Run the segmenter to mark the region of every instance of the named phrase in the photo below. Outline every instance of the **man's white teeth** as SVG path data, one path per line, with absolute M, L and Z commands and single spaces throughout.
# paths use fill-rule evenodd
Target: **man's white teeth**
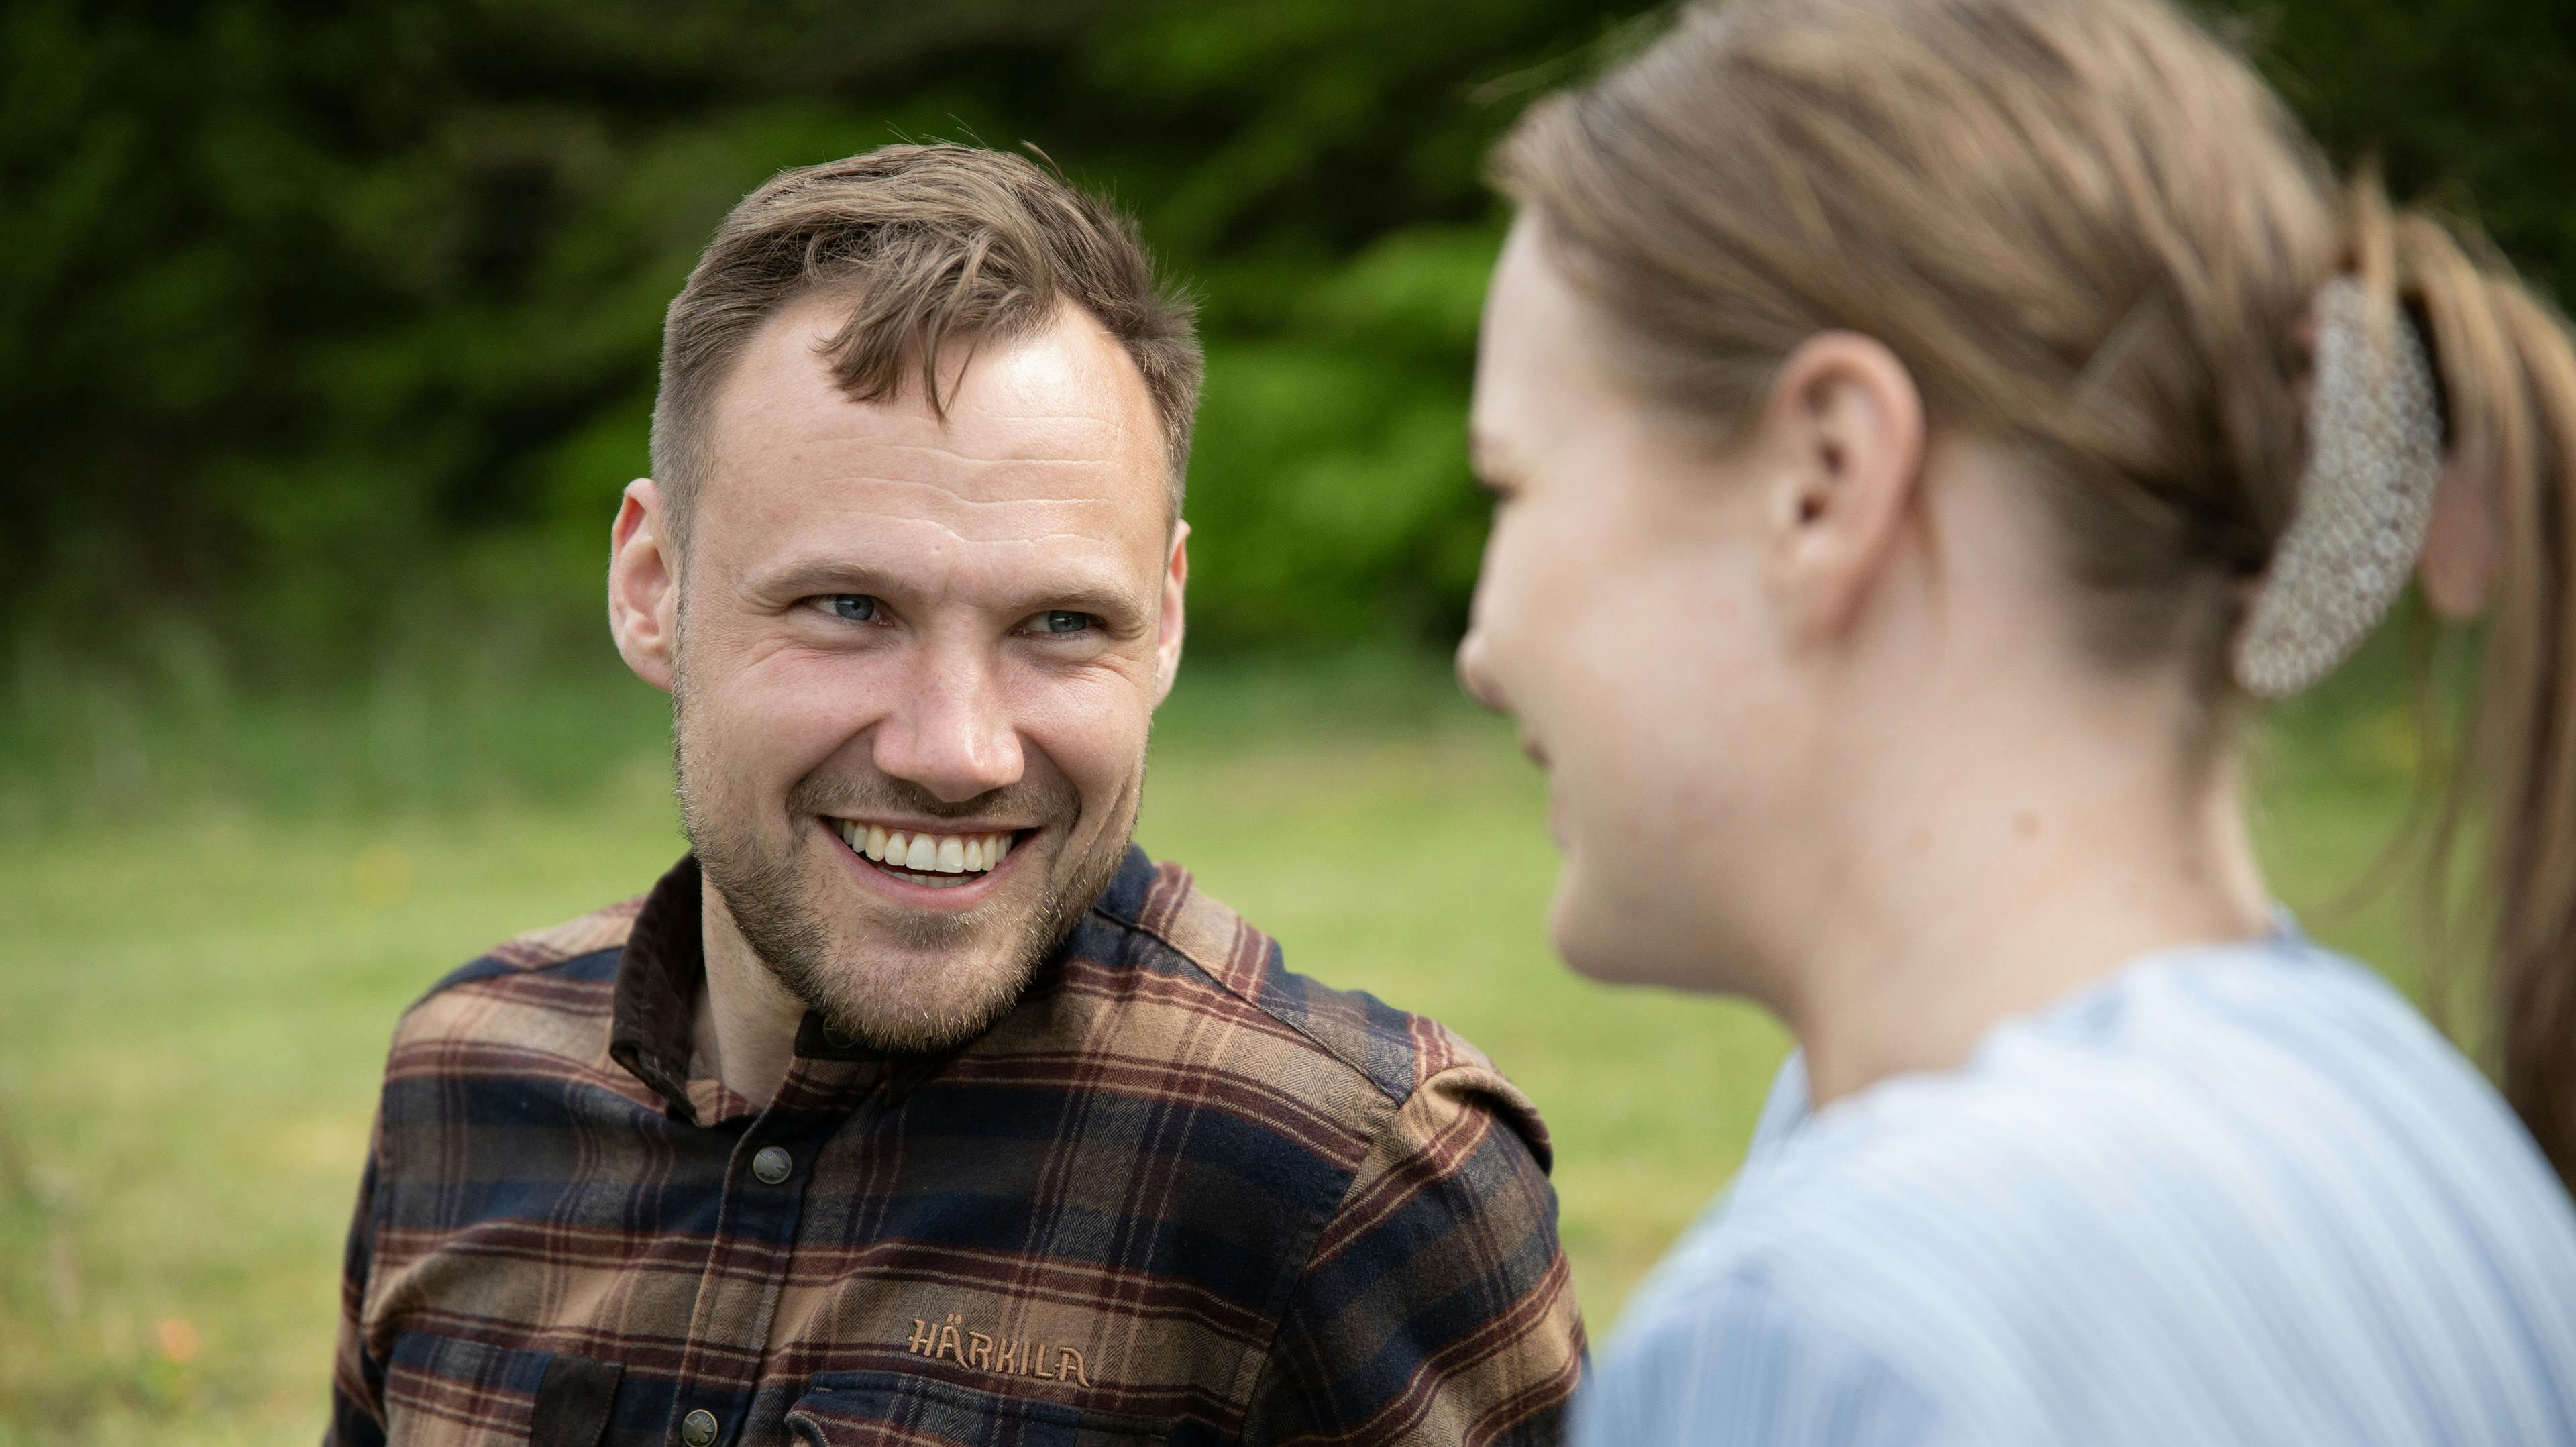
M 986 872 L 997 866 L 1010 851 L 1013 835 L 1006 833 L 963 835 L 942 835 L 886 829 L 882 826 L 847 820 L 833 821 L 851 850 L 893 868 L 925 874 L 955 875 Z

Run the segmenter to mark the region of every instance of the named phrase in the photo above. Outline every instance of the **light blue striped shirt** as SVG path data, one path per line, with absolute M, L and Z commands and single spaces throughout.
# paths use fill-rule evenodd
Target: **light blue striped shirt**
M 1757 1443 L 2576 1444 L 2576 1210 L 2524 1131 L 2488 1084 L 2389 987 L 2360 967 L 2304 941 L 2286 928 L 2272 940 L 2151 955 L 2031 1016 L 1997 1026 L 1958 1070 L 1894 1078 L 1811 1113 L 1798 1057 L 1784 1065 L 1740 1176 L 1640 1289 L 1577 1406 L 1579 1447 Z

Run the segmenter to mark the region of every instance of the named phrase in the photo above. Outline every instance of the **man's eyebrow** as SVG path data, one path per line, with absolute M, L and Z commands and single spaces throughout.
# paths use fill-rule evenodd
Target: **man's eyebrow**
M 752 576 L 745 584 L 745 591 L 759 597 L 788 599 L 819 594 L 841 593 L 880 594 L 900 591 L 901 581 L 895 574 L 851 559 L 823 556 L 809 556 L 790 560 Z
M 1058 609 L 1095 614 L 1123 621 L 1138 621 L 1146 617 L 1136 595 L 1124 589 L 1086 579 L 1065 581 L 1064 586 L 1039 586 L 1028 589 L 1013 609 Z

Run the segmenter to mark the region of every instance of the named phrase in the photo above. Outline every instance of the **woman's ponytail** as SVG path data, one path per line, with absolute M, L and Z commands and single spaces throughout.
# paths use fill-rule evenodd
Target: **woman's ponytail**
M 2494 942 L 2489 975 L 2490 1027 L 2504 1093 L 2564 1179 L 2576 1184 L 2576 345 L 2564 320 L 2498 260 L 2475 258 L 2447 228 L 2418 214 L 2386 223 L 2400 292 L 2428 334 L 2446 408 L 2449 462 L 2426 562 L 2430 597 L 2440 612 L 2483 610 L 2490 620 L 2481 688 L 2473 721 L 2463 737 L 2450 818 L 2466 798 L 2486 825 L 2479 883 Z M 2451 877 L 2437 854 L 2436 881 Z

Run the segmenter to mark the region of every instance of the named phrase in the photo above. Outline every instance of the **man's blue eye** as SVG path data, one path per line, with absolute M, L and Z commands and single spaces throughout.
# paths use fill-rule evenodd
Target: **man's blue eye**
M 828 600 L 832 611 L 838 617 L 847 621 L 873 621 L 877 610 L 877 600 L 867 595 L 832 595 Z
M 1085 631 L 1093 625 L 1095 620 L 1087 613 L 1064 610 L 1051 610 L 1041 615 L 1042 631 L 1052 634 L 1061 634 Z

